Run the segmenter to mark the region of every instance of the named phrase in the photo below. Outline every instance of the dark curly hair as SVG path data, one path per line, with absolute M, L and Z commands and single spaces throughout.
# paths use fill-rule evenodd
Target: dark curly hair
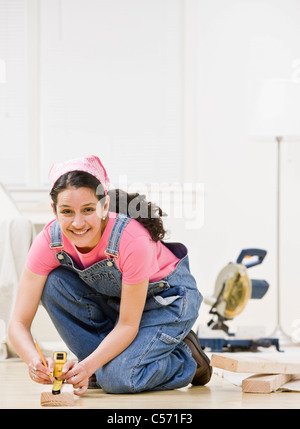
M 107 192 L 110 197 L 110 210 L 117 213 L 122 213 L 128 215 L 136 220 L 144 226 L 151 236 L 152 240 L 156 242 L 163 239 L 166 233 L 163 224 L 162 217 L 167 215 L 155 204 L 147 201 L 145 195 L 141 195 L 138 193 L 128 193 L 119 189 L 113 189 Z M 97 178 L 87 172 L 79 171 L 73 171 L 64 174 L 57 180 L 50 191 L 50 195 L 53 202 L 54 211 L 56 211 L 58 193 L 71 186 L 76 188 L 85 187 L 92 189 L 95 193 L 101 204 L 104 205 L 106 197 L 103 187 Z

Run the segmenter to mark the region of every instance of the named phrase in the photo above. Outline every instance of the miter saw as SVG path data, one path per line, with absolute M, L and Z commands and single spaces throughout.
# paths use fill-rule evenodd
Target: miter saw
M 261 299 L 267 292 L 269 285 L 265 280 L 254 280 L 249 278 L 247 270 L 251 267 L 262 263 L 267 253 L 264 249 L 243 249 L 234 264 L 231 262 L 221 270 L 217 278 L 213 296 L 204 297 L 204 302 L 212 307 L 209 313 L 214 316 L 207 324 L 211 330 L 218 331 L 223 334 L 218 337 L 215 331 L 211 338 L 203 337 L 198 333 L 202 348 L 209 347 L 212 351 L 237 350 L 256 350 L 258 346 L 267 347 L 274 345 L 279 352 L 279 346 L 278 339 L 274 338 L 260 338 L 256 340 L 250 339 L 241 339 L 235 338 L 234 334 L 229 333 L 229 329 L 225 321 L 231 320 L 243 311 L 249 299 Z

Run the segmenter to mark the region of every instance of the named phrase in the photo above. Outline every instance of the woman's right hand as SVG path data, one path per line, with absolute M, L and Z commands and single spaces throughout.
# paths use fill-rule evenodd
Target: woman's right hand
M 48 368 L 45 367 L 42 362 L 40 358 L 33 358 L 31 362 L 28 365 L 28 369 L 30 378 L 34 381 L 38 383 L 45 384 L 51 384 L 54 382 L 54 378 L 52 375 L 53 372 L 55 367 L 55 363 L 53 358 L 50 357 L 45 359 L 46 362 L 48 366 Z M 50 375 L 51 377 L 48 376 Z

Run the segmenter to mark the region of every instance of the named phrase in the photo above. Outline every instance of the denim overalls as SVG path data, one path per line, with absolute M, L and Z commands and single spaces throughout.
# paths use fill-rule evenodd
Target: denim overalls
M 186 246 L 179 243 L 164 243 L 180 260 L 175 269 L 166 277 L 155 283 L 149 283 L 147 298 L 138 333 L 133 342 L 120 354 L 96 371 L 97 384 L 107 393 L 133 393 L 148 390 L 164 390 L 184 387 L 190 383 L 196 370 L 196 364 L 187 345 L 182 341 L 191 329 L 197 318 L 202 297 L 190 272 Z M 72 259 L 63 249 L 60 227 L 57 221 L 53 223 L 51 231 L 51 247 L 56 253 L 56 257 L 61 266 L 53 270 L 48 276 L 42 296 L 42 302 L 64 342 L 80 361 L 94 351 L 114 327 L 118 321 L 122 281 L 122 274 L 113 260 L 118 257 L 118 249 L 122 232 L 130 220 L 127 215 L 118 214 L 110 236 L 106 251 L 107 259 L 99 261 L 90 267 L 82 270 L 77 267 Z

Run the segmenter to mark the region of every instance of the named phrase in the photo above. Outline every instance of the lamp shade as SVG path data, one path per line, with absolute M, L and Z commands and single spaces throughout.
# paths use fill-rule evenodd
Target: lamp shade
M 255 138 L 274 141 L 274 137 L 282 137 L 286 140 L 300 140 L 300 83 L 286 79 L 268 79 L 261 82 L 261 86 L 257 100 L 254 106 L 253 112 L 250 118 L 250 127 L 249 131 L 250 137 Z

